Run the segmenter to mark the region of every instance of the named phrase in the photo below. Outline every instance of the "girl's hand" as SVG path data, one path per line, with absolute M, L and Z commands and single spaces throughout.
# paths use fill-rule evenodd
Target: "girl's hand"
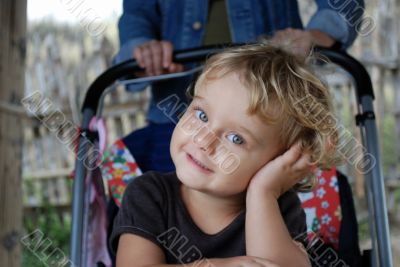
M 262 191 L 262 193 L 270 193 L 277 199 L 282 194 L 291 188 L 297 183 L 312 173 L 312 166 L 310 163 L 310 155 L 306 153 L 301 152 L 299 144 L 295 144 L 287 151 L 283 155 L 279 156 L 266 164 L 254 175 L 249 184 L 248 192 L 254 192 L 254 190 Z
M 200 267 L 279 267 L 279 266 L 271 261 L 262 258 L 249 256 L 238 256 L 240 257 L 235 257 L 220 259 L 210 259 L 206 260 L 203 264 L 197 265 Z

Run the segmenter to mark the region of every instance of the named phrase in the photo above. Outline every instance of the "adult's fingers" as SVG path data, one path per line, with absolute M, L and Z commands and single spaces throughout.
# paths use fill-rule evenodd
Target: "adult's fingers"
M 172 73 L 177 72 L 182 72 L 184 70 L 184 66 L 181 64 L 175 63 L 171 63 L 169 66 L 168 71 Z
M 163 73 L 164 69 L 168 72 L 179 72 L 184 70 L 184 65 L 172 62 L 173 58 L 173 46 L 171 42 L 165 41 L 152 40 L 135 48 L 133 52 L 133 56 L 137 61 L 139 66 L 145 69 L 145 74 L 151 76 L 155 75 L 159 75 Z
M 162 65 L 165 69 L 169 68 L 172 62 L 173 48 L 173 46 L 171 42 L 166 41 L 162 41 L 161 43 L 162 51 Z
M 145 68 L 144 61 L 142 56 L 141 47 L 139 46 L 135 48 L 133 52 L 133 56 L 136 60 L 138 64 L 141 68 Z
M 276 31 L 271 40 L 273 43 L 277 44 L 281 44 L 283 40 L 285 35 L 284 31 L 280 30 L 281 31 Z
M 146 45 L 141 46 L 140 50 L 142 59 L 143 61 L 145 70 L 147 75 L 154 75 L 153 63 L 152 52 L 150 45 L 146 44 Z
M 152 41 L 151 43 L 150 41 L 150 46 L 152 59 L 152 63 L 153 75 L 160 75 L 162 72 L 162 68 L 163 68 L 162 64 L 163 58 L 163 51 L 161 42 L 157 41 Z

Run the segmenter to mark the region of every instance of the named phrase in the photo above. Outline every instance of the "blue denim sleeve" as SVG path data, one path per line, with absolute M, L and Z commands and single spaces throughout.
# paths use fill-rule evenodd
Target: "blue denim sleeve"
M 349 47 L 354 41 L 357 36 L 356 28 L 360 26 L 359 24 L 362 23 L 362 16 L 364 12 L 364 0 L 337 1 L 325 0 L 318 0 L 316 1 L 318 8 L 317 12 L 312 17 L 307 25 L 306 29 L 316 29 L 324 32 L 343 44 L 342 48 L 345 49 Z
M 120 49 L 113 60 L 113 64 L 117 64 L 132 58 L 134 48 L 143 43 L 152 39 L 156 39 L 158 34 L 160 25 L 157 19 L 159 17 L 157 14 L 157 0 L 148 0 L 144 1 L 132 0 L 123 0 L 123 13 L 119 21 L 118 25 L 120 45 Z M 127 91 L 136 92 L 143 90 L 149 83 L 144 83 L 142 84 L 137 84 L 127 85 Z
M 139 38 L 155 39 L 159 36 L 160 28 L 160 17 L 158 13 L 158 5 L 157 0 L 148 0 L 144 1 L 136 0 L 123 0 L 123 13 L 119 21 L 118 25 L 119 33 L 119 37 L 121 46 L 131 40 Z

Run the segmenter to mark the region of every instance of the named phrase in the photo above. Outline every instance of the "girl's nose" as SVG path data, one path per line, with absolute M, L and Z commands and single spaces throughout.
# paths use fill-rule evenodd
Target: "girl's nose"
M 217 137 L 215 133 L 211 130 L 208 127 L 204 126 L 193 136 L 193 142 L 202 150 L 210 154 L 214 153 L 217 143 Z

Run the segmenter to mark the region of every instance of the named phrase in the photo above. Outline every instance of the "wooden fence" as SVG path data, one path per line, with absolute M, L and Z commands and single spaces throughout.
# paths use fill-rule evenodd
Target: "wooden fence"
M 82 45 L 75 54 L 81 55 L 79 62 L 64 57 L 71 50 L 73 55 L 75 48 L 65 36 L 50 33 L 44 36 L 31 36 L 28 43 L 28 59 L 26 75 L 26 86 L 25 95 L 29 96 L 36 92 L 51 101 L 52 105 L 62 112 L 69 121 L 79 127 L 81 118 L 80 109 L 88 85 L 110 65 L 113 48 L 111 43 L 105 38 L 91 44 L 93 50 L 88 53 Z M 54 132 L 46 128 L 41 120 L 47 116 L 46 112 L 31 114 L 25 110 L 21 110 L 20 115 L 24 122 L 23 175 L 23 198 L 27 213 L 49 206 L 54 206 L 61 210 L 68 210 L 71 202 L 72 175 L 75 161 L 73 151 L 59 140 Z M 148 101 L 148 89 L 136 94 L 127 93 L 122 86 L 118 86 L 115 91 L 105 98 L 103 117 L 108 129 L 108 144 L 136 129 L 145 125 L 145 112 Z

